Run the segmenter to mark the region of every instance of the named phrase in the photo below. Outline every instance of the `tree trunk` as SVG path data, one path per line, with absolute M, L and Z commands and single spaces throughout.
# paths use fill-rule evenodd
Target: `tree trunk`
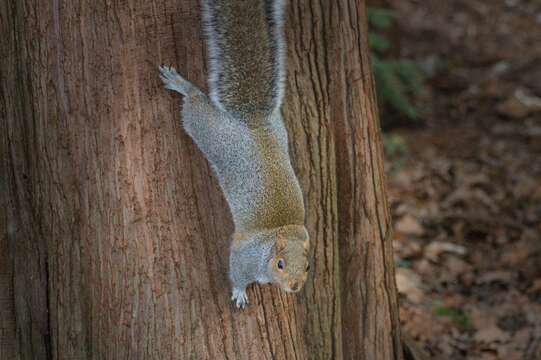
M 252 286 L 248 292 L 251 302 L 245 311 L 235 311 L 229 301 L 230 289 L 227 277 L 229 241 L 232 225 L 228 208 L 205 159 L 182 129 L 179 120 L 179 98 L 163 90 L 156 71 L 159 64 L 174 64 L 183 75 L 205 88 L 206 56 L 200 21 L 200 7 L 197 0 L 66 1 L 9 0 L 0 2 L 1 50 L 1 169 L 6 176 L 0 183 L 3 229 L 0 236 L 0 312 L 0 358 L 23 359 L 402 359 L 388 209 L 377 111 L 366 37 L 365 4 L 360 0 L 290 0 L 287 6 L 288 72 L 284 117 L 288 128 L 293 161 L 305 195 L 313 266 L 305 290 L 293 296 L 270 286 Z

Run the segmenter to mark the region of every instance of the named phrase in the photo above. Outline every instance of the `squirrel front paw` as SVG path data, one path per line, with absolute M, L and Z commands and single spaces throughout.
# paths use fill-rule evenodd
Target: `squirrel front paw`
M 241 308 L 243 309 L 248 303 L 248 299 L 245 287 L 244 289 L 234 288 L 232 292 L 232 295 L 231 300 L 236 303 L 235 304 L 237 308 Z
M 173 67 L 163 65 L 159 67 L 160 73 L 160 77 L 163 83 L 165 88 L 171 90 L 178 92 L 186 96 L 192 96 L 199 92 L 195 86 L 190 82 L 181 77 Z

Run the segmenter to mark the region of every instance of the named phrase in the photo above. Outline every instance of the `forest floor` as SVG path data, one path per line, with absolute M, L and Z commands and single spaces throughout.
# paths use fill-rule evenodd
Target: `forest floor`
M 401 299 L 400 314 L 403 332 L 418 343 L 433 359 L 541 359 L 541 0 L 390 0 L 395 12 L 398 56 L 416 60 L 430 75 L 425 91 L 416 102 L 420 115 L 417 123 L 403 121 L 400 127 L 395 124 L 384 132 L 392 150 L 387 162 L 390 198 L 395 227 L 394 241 L 397 281 Z

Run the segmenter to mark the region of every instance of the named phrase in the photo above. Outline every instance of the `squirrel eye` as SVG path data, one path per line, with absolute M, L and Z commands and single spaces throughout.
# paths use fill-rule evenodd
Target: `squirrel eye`
M 283 270 L 285 266 L 284 261 L 285 260 L 280 259 L 279 261 L 278 259 L 277 265 L 278 269 Z

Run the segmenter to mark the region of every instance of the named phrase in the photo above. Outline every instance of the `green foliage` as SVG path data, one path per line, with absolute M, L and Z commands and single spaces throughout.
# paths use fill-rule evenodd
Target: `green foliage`
M 373 56 L 373 65 L 375 78 L 380 106 L 384 107 L 389 106 L 405 115 L 410 119 L 415 120 L 417 117 L 417 111 L 412 102 L 412 97 L 421 91 L 423 82 L 423 77 L 420 71 L 415 64 L 407 60 L 380 60 L 377 56 Z
M 368 35 L 368 37 L 369 45 L 371 49 L 377 52 L 383 52 L 389 49 L 390 48 L 390 44 L 386 38 L 382 35 L 377 33 L 371 32 Z
M 404 259 L 397 259 L 395 262 L 395 266 L 399 268 L 411 268 L 411 261 Z
M 406 143 L 402 136 L 394 134 L 387 134 L 383 137 L 384 149 L 385 153 L 389 158 L 393 158 L 405 156 L 407 154 L 408 148 Z
M 462 331 L 466 331 L 472 328 L 471 322 L 467 315 L 459 309 L 452 308 L 443 306 L 438 306 L 433 309 L 433 315 L 440 317 L 447 317 L 451 319 L 455 325 L 459 327 Z
M 390 174 L 394 175 L 400 172 L 405 166 L 405 159 L 408 152 L 408 148 L 406 143 L 402 136 L 395 134 L 384 134 L 383 137 L 384 152 L 386 157 L 392 161 L 391 163 Z
M 367 15 L 369 24 L 380 30 L 385 30 L 389 29 L 392 25 L 394 18 L 394 12 L 388 9 L 373 7 L 369 7 Z
M 390 28 L 394 20 L 394 14 L 390 10 L 379 8 L 368 8 L 368 20 L 370 25 L 374 30 L 370 31 L 368 36 L 369 44 L 374 53 L 373 56 L 373 65 L 379 104 L 384 109 L 389 107 L 397 111 L 413 121 L 417 118 L 417 111 L 412 102 L 413 97 L 422 91 L 424 79 L 424 75 L 418 66 L 412 61 L 405 59 L 386 59 L 382 58 L 383 53 L 390 48 L 390 44 L 387 38 L 380 32 Z

